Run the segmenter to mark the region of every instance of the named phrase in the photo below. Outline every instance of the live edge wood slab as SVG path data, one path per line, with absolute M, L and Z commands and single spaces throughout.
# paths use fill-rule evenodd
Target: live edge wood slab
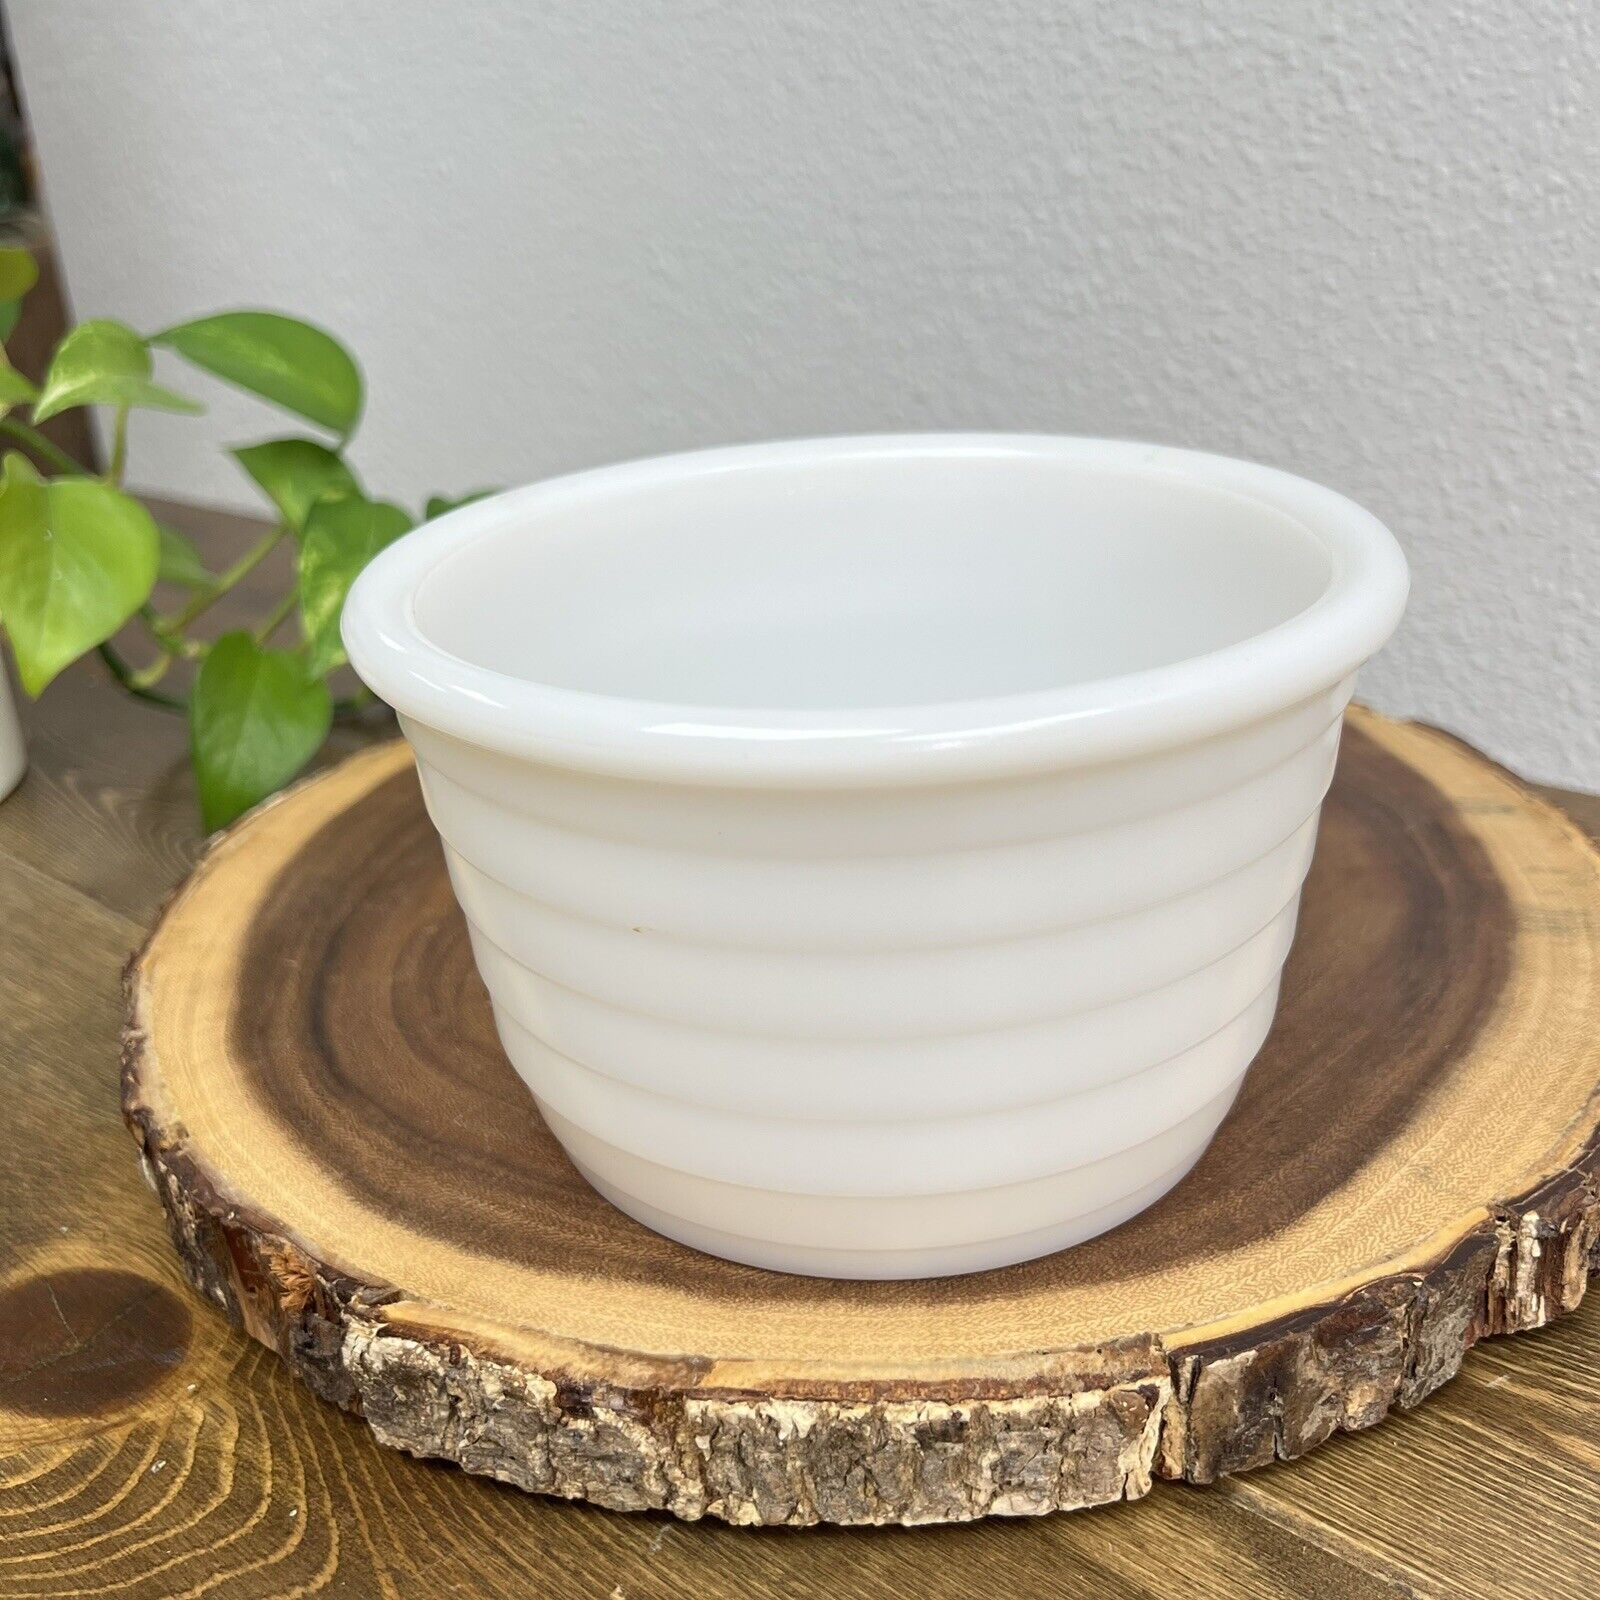
M 931 1522 L 1079 1507 L 1144 1496 L 1158 1476 L 1200 1482 L 1303 1452 L 1429 1396 L 1481 1336 L 1535 1328 L 1578 1305 L 1600 1251 L 1600 855 L 1566 818 L 1447 735 L 1353 712 L 1275 1028 L 1215 1146 L 1160 1205 L 1099 1241 L 1024 1266 L 963 1278 L 879 1285 L 790 1278 L 712 1260 L 648 1233 L 593 1195 L 562 1155 L 503 1060 L 404 746 L 370 749 L 260 810 L 216 843 L 129 967 L 123 1103 L 190 1280 L 323 1397 L 364 1417 L 380 1441 L 549 1494 L 752 1524 Z

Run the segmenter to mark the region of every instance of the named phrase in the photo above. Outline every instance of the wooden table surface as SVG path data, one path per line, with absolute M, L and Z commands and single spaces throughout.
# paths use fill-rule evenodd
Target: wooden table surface
M 1482 1343 L 1443 1392 L 1367 1433 L 1338 1437 L 1308 1457 L 1199 1489 L 1161 1482 L 1146 1500 L 1108 1510 L 943 1528 L 759 1531 L 611 1513 L 542 1499 L 377 1447 L 363 1426 L 317 1400 L 185 1286 L 117 1110 L 121 964 L 201 847 L 180 720 L 118 695 L 87 662 L 70 670 L 30 709 L 31 773 L 0 811 L 0 1074 L 8 1156 L 0 1183 L 0 1599 L 116 1595 L 134 1600 L 557 1595 L 622 1600 L 659 1596 L 748 1597 L 1138 1596 L 1586 1596 L 1600 1592 L 1600 1292 L 1570 1318 L 1541 1332 Z M 219 555 L 242 537 L 229 518 L 199 519 Z M 1555 794 L 1597 836 L 1600 800 Z

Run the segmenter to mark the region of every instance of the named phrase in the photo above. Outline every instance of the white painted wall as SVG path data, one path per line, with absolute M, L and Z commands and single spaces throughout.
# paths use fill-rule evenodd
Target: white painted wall
M 344 0 L 11 0 L 10 20 L 76 308 L 146 326 L 243 301 L 300 310 L 339 331 L 365 360 L 372 400 L 356 457 L 372 485 L 394 495 L 518 480 L 632 454 L 736 439 L 873 428 L 1014 427 L 1140 436 L 1257 457 L 1333 483 L 1389 519 L 1414 561 L 1416 598 L 1402 634 L 1363 683 L 1369 699 L 1455 728 L 1530 775 L 1600 788 L 1600 111 L 1600 14 L 1584 0 L 1341 6 L 1333 0 L 681 0 Z M 236 499 L 240 485 L 208 445 L 261 430 L 243 406 L 219 405 L 210 426 L 142 420 L 135 442 L 143 482 L 163 490 Z

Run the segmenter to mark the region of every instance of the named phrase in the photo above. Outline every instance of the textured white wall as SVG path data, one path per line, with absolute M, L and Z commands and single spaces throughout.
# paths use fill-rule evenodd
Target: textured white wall
M 1415 600 L 1403 633 L 1363 682 L 1369 699 L 1453 727 L 1532 776 L 1600 787 L 1600 114 L 1600 15 L 1584 0 L 1349 6 L 1300 0 L 873 0 L 603 0 L 345 1 L 11 0 L 11 25 L 77 313 L 116 314 L 144 327 L 241 301 L 297 309 L 339 330 L 365 361 L 372 399 L 357 458 L 373 486 L 394 494 L 508 481 L 669 447 L 824 431 L 985 425 L 1140 436 L 1261 458 L 1340 486 L 1391 522 L 1415 565 Z M 145 484 L 234 499 L 240 486 L 204 444 L 261 431 L 242 406 L 219 406 L 209 426 L 141 420 L 135 446 Z

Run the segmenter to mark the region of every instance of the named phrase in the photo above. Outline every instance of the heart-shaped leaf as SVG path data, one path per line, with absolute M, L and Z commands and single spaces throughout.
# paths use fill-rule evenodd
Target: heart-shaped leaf
M 18 248 L 0 248 L 0 341 L 9 338 L 20 317 L 22 299 L 36 282 L 38 274 L 36 262 L 28 251 Z
M 133 330 L 118 322 L 101 319 L 81 324 L 66 335 L 56 349 L 33 413 L 37 422 L 78 406 L 102 404 L 159 409 L 194 414 L 202 409 L 197 403 L 150 381 L 151 360 L 147 344 Z
M 16 405 L 29 403 L 36 399 L 38 391 L 28 379 L 9 364 L 0 350 L 0 417 Z
M 300 321 L 266 311 L 235 311 L 180 324 L 154 336 L 154 342 L 170 348 L 199 368 L 347 437 L 353 429 L 362 409 L 363 393 L 359 369 L 344 348 L 326 332 Z
M 390 503 L 350 496 L 320 500 L 308 517 L 299 560 L 299 595 L 303 627 L 312 671 L 321 675 L 346 660 L 339 632 L 340 615 L 351 584 L 370 558 L 413 526 L 404 509 Z
M 109 638 L 148 597 L 157 574 L 159 538 L 154 521 L 141 504 L 97 479 L 63 478 L 46 483 L 23 456 L 8 453 L 0 486 L 0 614 L 9 632 L 23 685 L 30 695 L 38 695 L 61 669 L 89 649 Z
M 0 248 L 0 300 L 19 300 L 30 291 L 38 279 L 38 269 L 34 257 L 25 249 L 14 247 Z
M 338 454 L 313 440 L 290 437 L 239 448 L 232 452 L 243 468 L 274 503 L 290 528 L 301 535 L 312 506 L 326 495 L 360 495 L 360 487 L 351 470 Z
M 164 524 L 158 526 L 159 544 L 158 580 L 192 589 L 205 589 L 213 586 L 215 579 L 206 569 L 195 546 L 182 534 Z
M 192 760 L 197 777 L 203 820 L 208 830 L 220 828 L 290 780 L 320 748 L 331 722 L 332 702 L 326 685 L 310 673 L 295 653 L 261 648 L 246 632 L 232 632 L 215 641 L 196 676 L 189 709 Z
M 432 496 L 425 502 L 424 521 L 431 521 L 461 507 L 476 502 L 500 491 L 486 488 L 454 498 L 439 496 Z

